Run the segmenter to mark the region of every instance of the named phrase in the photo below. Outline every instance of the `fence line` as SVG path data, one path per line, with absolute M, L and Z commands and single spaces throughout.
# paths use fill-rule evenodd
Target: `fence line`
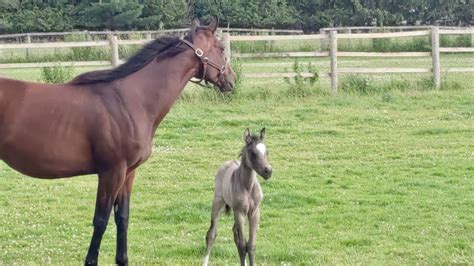
M 441 69 L 440 53 L 474 52 L 474 48 L 463 47 L 459 48 L 447 47 L 439 48 L 439 39 L 441 34 L 474 34 L 474 29 L 451 29 L 432 27 L 430 30 L 380 33 L 367 33 L 357 34 L 337 33 L 337 30 L 330 30 L 329 34 L 297 35 L 240 36 L 231 36 L 228 30 L 220 34 L 225 45 L 226 56 L 231 59 L 230 43 L 241 41 L 295 40 L 329 40 L 330 46 L 330 51 L 269 53 L 259 54 L 233 54 L 234 57 L 246 58 L 258 56 L 263 57 L 330 57 L 331 73 L 322 73 L 331 77 L 332 91 L 336 94 L 338 86 L 338 74 L 353 73 L 432 73 L 435 86 L 439 89 L 442 72 L 450 73 L 459 72 L 463 73 L 474 72 L 474 67 L 458 67 Z M 111 48 L 111 61 L 73 62 L 60 62 L 13 64 L 0 64 L 0 68 L 19 68 L 60 66 L 104 66 L 111 65 L 117 67 L 121 62 L 118 51 L 119 45 L 142 44 L 149 42 L 151 38 L 148 34 L 144 40 L 119 40 L 116 35 L 112 35 L 108 41 L 66 42 L 11 44 L 0 44 L 0 49 L 24 49 L 47 48 L 63 48 L 107 46 Z M 412 36 L 431 36 L 432 44 L 432 52 L 424 52 L 380 53 L 374 52 L 338 52 L 337 45 L 338 39 L 362 39 L 385 38 L 414 37 Z M 337 57 L 432 57 L 432 68 L 338 68 Z M 293 77 L 298 74 L 307 77 L 314 76 L 314 73 L 248 73 L 247 77 Z
M 145 35 L 143 36 L 154 34 L 161 35 L 166 34 L 181 33 L 185 33 L 189 31 L 189 28 L 182 28 L 178 29 L 149 30 L 141 31 L 81 31 L 59 32 L 40 32 L 28 33 L 10 34 L 6 34 L 0 35 L 0 39 L 12 39 L 25 38 L 26 42 L 30 43 L 32 37 L 55 37 L 71 35 L 82 35 L 86 36 L 101 35 L 109 36 L 110 35 Z M 249 33 L 276 34 L 301 34 L 304 32 L 301 30 L 273 29 L 257 29 L 235 28 L 222 28 L 223 32 L 236 33 L 240 34 L 243 33 Z
M 388 31 L 398 31 L 425 30 L 430 29 L 434 26 L 427 25 L 423 26 L 419 25 L 421 26 L 385 26 L 383 27 L 365 26 L 341 27 L 323 28 L 320 29 L 320 32 L 328 32 L 334 30 L 343 33 L 343 32 L 348 33 L 353 33 L 353 31 L 359 32 L 360 31 L 381 31 L 379 30 Z M 436 26 L 440 29 L 445 30 L 459 29 L 459 27 L 445 26 Z

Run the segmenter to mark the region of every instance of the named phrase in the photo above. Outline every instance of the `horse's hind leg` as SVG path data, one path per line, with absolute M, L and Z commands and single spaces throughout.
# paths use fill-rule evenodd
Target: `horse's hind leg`
M 117 228 L 117 238 L 116 261 L 116 265 L 128 265 L 127 244 L 127 235 L 129 216 L 129 208 L 131 192 L 135 176 L 135 171 L 132 171 L 127 174 L 124 185 L 123 185 L 118 194 L 114 205 L 115 221 Z
M 254 213 L 249 215 L 249 239 L 247 243 L 247 251 L 249 255 L 249 262 L 250 266 L 254 265 L 255 254 L 256 248 L 256 237 L 260 215 L 260 210 L 257 208 Z
M 217 234 L 218 218 L 219 214 L 221 210 L 225 204 L 222 198 L 215 198 L 213 201 L 211 215 L 211 224 L 209 229 L 206 235 L 206 251 L 202 266 L 203 265 L 205 266 L 208 264 L 209 256 Z
M 245 215 L 239 211 L 235 210 L 234 211 L 234 221 L 235 221 L 233 229 L 234 236 L 234 240 L 237 247 L 240 259 L 241 265 L 244 266 L 245 264 L 246 250 L 246 243 L 245 239 L 244 232 Z
M 125 167 L 120 169 L 115 169 L 99 173 L 99 182 L 96 201 L 95 215 L 93 220 L 94 230 L 93 234 L 85 262 L 85 265 L 97 265 L 100 244 L 108 222 L 112 207 L 117 195 L 125 180 Z

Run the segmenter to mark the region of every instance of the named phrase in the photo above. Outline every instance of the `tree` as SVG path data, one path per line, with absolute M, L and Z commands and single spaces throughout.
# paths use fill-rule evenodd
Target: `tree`
M 105 2 L 83 3 L 77 7 L 76 16 L 77 26 L 81 28 L 104 29 L 114 30 L 121 29 L 132 29 L 136 27 L 138 18 L 142 13 L 143 5 L 139 4 L 137 0 L 133 1 L 123 0 L 112 0 L 109 2 Z

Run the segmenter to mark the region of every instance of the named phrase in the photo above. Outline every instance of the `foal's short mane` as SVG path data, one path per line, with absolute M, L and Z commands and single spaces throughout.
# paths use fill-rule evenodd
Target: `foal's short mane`
M 91 84 L 103 82 L 109 82 L 126 76 L 139 70 L 159 56 L 164 58 L 168 58 L 178 54 L 188 49 L 183 45 L 178 45 L 180 41 L 179 37 L 168 36 L 164 36 L 156 39 L 148 44 L 123 64 L 114 69 L 94 71 L 85 73 L 78 76 L 68 83 L 73 84 Z M 189 35 L 184 38 L 191 41 Z
M 247 143 L 242 149 L 239 155 L 239 157 L 242 157 L 244 154 L 246 149 L 252 144 L 256 143 L 260 143 L 261 141 L 259 136 L 255 134 L 251 134 L 248 138 L 250 138 L 250 142 L 249 140 Z

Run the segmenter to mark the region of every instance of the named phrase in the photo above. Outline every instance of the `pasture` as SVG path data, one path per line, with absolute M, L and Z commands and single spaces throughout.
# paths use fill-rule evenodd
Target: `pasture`
M 261 208 L 261 221 L 257 241 L 257 264 L 392 264 L 468 264 L 474 262 L 474 198 L 474 78 L 472 74 L 451 74 L 444 81 L 447 85 L 438 92 L 429 88 L 430 75 L 381 75 L 367 78 L 377 90 L 362 94 L 357 91 L 341 91 L 336 97 L 324 92 L 328 87 L 328 80 L 322 79 L 303 97 L 294 97 L 288 85 L 279 80 L 244 79 L 241 88 L 235 96 L 226 97 L 201 88 L 188 88 L 160 126 L 155 137 L 153 155 L 138 171 L 132 197 L 129 233 L 129 255 L 131 264 L 199 264 L 204 254 L 206 233 L 208 229 L 215 171 L 224 160 L 236 158 L 243 144 L 242 135 L 246 127 L 256 130 L 265 126 L 267 130 L 266 141 L 274 173 L 269 181 L 260 180 L 265 195 Z M 27 178 L 0 163 L 0 264 L 82 264 L 90 238 L 97 183 L 95 175 L 50 181 Z M 233 217 L 220 218 L 218 234 L 210 260 L 210 264 L 236 264 L 238 257 L 231 232 Z M 113 263 L 115 254 L 115 226 L 111 218 L 102 243 L 100 263 Z M 285 67 L 291 68 L 292 60 L 265 59 L 248 62 L 243 71 L 251 72 L 271 68 L 282 73 Z M 1 70 L 0 75 L 38 81 L 39 70 Z M 468 65 L 474 63 L 472 55 L 444 55 L 442 59 L 449 65 Z M 341 60 L 341 64 L 394 65 L 386 59 L 357 60 L 349 58 Z M 393 59 L 397 64 L 414 66 L 431 64 L 428 59 Z M 316 62 L 321 69 L 329 65 L 326 60 Z

